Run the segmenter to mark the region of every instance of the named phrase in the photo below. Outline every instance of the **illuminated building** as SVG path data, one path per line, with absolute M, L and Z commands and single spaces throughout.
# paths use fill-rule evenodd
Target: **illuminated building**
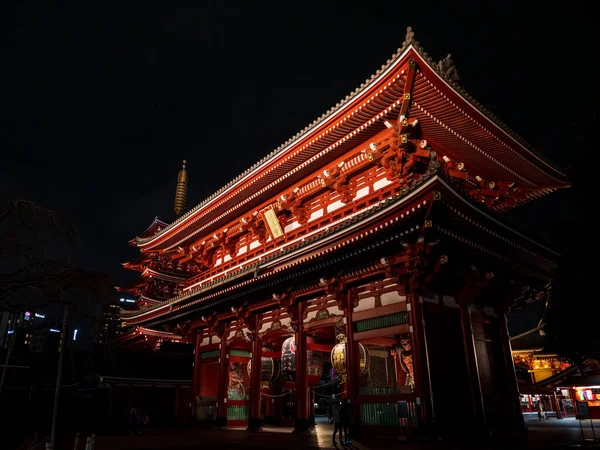
M 99 338 L 99 343 L 104 343 L 120 335 L 123 330 L 123 322 L 120 316 L 120 309 L 118 304 L 108 304 L 103 314 L 103 320 Z
M 456 71 L 449 57 L 434 63 L 418 45 L 410 28 L 401 49 L 379 70 L 323 116 L 194 208 L 182 214 L 182 189 L 178 189 L 176 212 L 179 217 L 169 225 L 157 219 L 132 242 L 141 254 L 124 267 L 140 272 L 138 279 L 119 289 L 139 298 L 138 309 L 120 312 L 130 331 L 118 340 L 145 342 L 144 335 L 171 333 L 196 346 L 192 384 L 193 416 L 203 419 L 215 416 L 216 423 L 260 428 L 263 416 L 301 431 L 309 428 L 320 377 L 333 372 L 350 400 L 362 433 L 377 433 L 437 425 L 437 431 L 446 434 L 487 429 L 499 432 L 523 425 L 505 315 L 518 299 L 535 297 L 551 280 L 559 255 L 504 219 L 503 213 L 568 185 L 565 175 L 469 96 L 456 82 Z M 187 173 L 178 178 L 178 188 L 187 184 Z

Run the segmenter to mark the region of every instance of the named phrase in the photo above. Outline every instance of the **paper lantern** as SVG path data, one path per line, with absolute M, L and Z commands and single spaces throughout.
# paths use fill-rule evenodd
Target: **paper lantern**
M 262 373 L 261 377 L 261 381 L 274 381 L 278 378 L 280 371 L 280 366 L 279 361 L 273 359 L 269 357 L 261 357 L 261 371 Z M 248 376 L 251 377 L 251 361 L 249 361 L 247 367 Z
M 342 376 L 342 379 L 345 380 L 347 373 L 347 364 L 345 335 L 338 335 L 338 344 L 335 345 L 331 352 L 331 362 L 335 372 Z M 368 350 L 363 345 L 359 343 L 360 361 L 360 374 L 367 372 L 369 357 Z
M 282 348 L 281 371 L 287 381 L 295 381 L 296 361 L 296 348 L 295 337 L 290 337 L 284 341 Z M 307 353 L 307 370 L 308 386 L 313 386 L 319 383 L 321 379 L 323 370 L 323 355 L 319 352 L 308 350 Z M 312 340 L 307 338 L 307 343 Z

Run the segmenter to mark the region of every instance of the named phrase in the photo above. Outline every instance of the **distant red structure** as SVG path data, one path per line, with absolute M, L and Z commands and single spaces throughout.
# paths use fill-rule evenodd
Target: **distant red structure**
M 443 433 L 475 428 L 497 430 L 518 426 L 521 419 L 518 391 L 504 315 L 517 299 L 528 299 L 550 282 L 559 255 L 507 222 L 501 213 L 569 185 L 563 173 L 531 148 L 461 89 L 450 57 L 435 64 L 419 46 L 410 28 L 401 48 L 385 65 L 333 108 L 209 198 L 168 225 L 158 220 L 132 242 L 142 253 L 125 267 L 141 272 L 140 279 L 121 289 L 139 296 L 140 310 L 122 312 L 132 336 L 144 336 L 144 329 L 162 329 L 196 345 L 192 387 L 193 417 L 256 429 L 265 420 L 294 423 L 297 430 L 309 428 L 318 389 L 308 381 L 337 374 L 343 394 L 349 396 L 363 433 L 398 433 L 434 424 Z M 280 368 L 279 376 L 265 377 L 271 361 Z

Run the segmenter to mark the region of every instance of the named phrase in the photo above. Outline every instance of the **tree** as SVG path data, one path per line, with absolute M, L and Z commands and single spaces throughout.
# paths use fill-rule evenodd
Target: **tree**
M 29 308 L 37 308 L 57 303 L 66 304 L 85 315 L 94 317 L 81 301 L 74 302 L 65 294 L 74 291 L 84 292 L 96 304 L 103 304 L 107 300 L 110 284 L 107 275 L 83 269 L 77 266 L 79 251 L 81 247 L 79 235 L 74 224 L 67 216 L 41 207 L 25 198 L 0 196 L 0 311 L 19 312 Z
M 50 442 L 54 447 L 58 412 L 58 401 L 61 388 L 62 370 L 68 336 L 68 318 L 75 314 L 81 315 L 97 325 L 104 305 L 109 300 L 112 289 L 107 275 L 84 269 L 78 266 L 81 243 L 76 227 L 67 216 L 39 206 L 27 199 L 0 195 L 0 311 L 19 313 L 18 318 L 24 311 L 47 307 L 57 307 L 63 318 L 61 330 L 61 345 L 59 356 Z M 16 332 L 11 335 L 0 381 L 0 400 L 14 345 Z M 24 423 L 12 414 L 1 421 L 6 424 L 10 422 Z M 18 427 L 9 427 L 15 439 Z

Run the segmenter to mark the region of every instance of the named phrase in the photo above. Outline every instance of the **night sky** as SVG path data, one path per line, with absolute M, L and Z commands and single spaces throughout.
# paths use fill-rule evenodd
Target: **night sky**
M 136 276 L 120 266 L 137 254 L 126 242 L 145 229 L 157 214 L 171 221 L 176 177 L 182 159 L 187 159 L 190 180 L 187 206 L 194 206 L 336 104 L 385 63 L 403 42 L 407 26 L 412 26 L 418 41 L 436 61 L 451 52 L 466 91 L 557 164 L 573 167 L 577 150 L 568 146 L 570 126 L 593 98 L 587 91 L 593 77 L 586 70 L 595 54 L 585 49 L 587 29 L 576 2 L 567 2 L 565 9 L 553 11 L 547 6 L 530 6 L 525 2 L 432 2 L 426 1 L 362 2 L 360 8 L 350 8 L 347 2 L 260 2 L 216 2 L 173 2 L 159 6 L 153 2 L 103 2 L 96 7 L 86 1 L 58 7 L 55 2 L 6 2 L 0 14 L 2 23 L 0 188 L 13 195 L 23 195 L 44 206 L 64 212 L 74 219 L 83 237 L 86 267 L 109 273 L 118 285 Z M 557 224 L 577 213 L 578 187 L 553 194 L 516 212 L 525 227 L 548 239 Z

